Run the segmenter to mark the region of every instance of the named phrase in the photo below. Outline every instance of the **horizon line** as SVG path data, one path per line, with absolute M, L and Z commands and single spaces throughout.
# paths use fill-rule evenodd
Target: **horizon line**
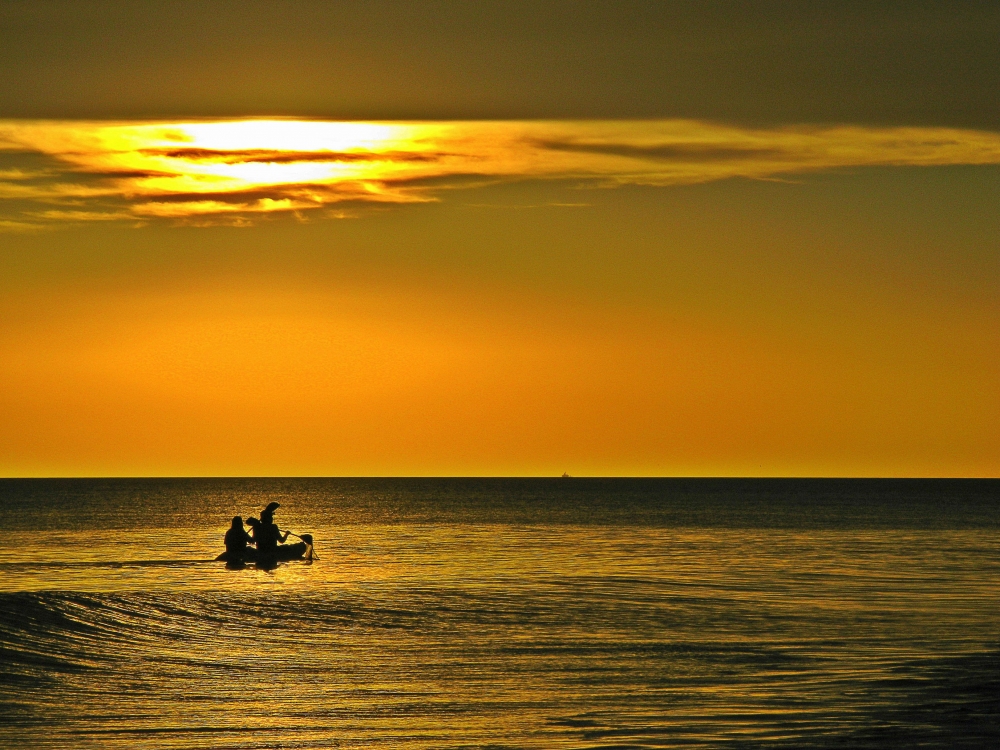
M 254 479 L 291 480 L 316 479 L 353 480 L 365 479 L 380 480 L 460 480 L 464 479 L 481 480 L 527 480 L 542 479 L 565 480 L 569 479 L 588 480 L 730 480 L 739 481 L 754 480 L 881 481 L 1000 481 L 1000 476 L 935 476 L 797 475 L 571 475 L 537 474 L 529 475 L 235 475 L 222 474 L 218 475 L 98 475 L 63 476 L 0 476 L 0 481 L 42 481 L 119 480 L 199 480 Z

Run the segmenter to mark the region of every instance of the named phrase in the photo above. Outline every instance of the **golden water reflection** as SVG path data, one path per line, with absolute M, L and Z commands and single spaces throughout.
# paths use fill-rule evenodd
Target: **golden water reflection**
M 284 564 L 274 571 L 229 571 L 207 560 L 219 550 L 223 528 L 87 532 L 86 545 L 68 556 L 74 535 L 63 532 L 14 532 L 2 582 L 31 631 L 30 654 L 16 675 L 37 681 L 17 689 L 12 734 L 36 747 L 174 748 L 287 747 L 574 747 L 775 744 L 808 748 L 864 736 L 881 721 L 910 737 L 928 717 L 906 707 L 939 684 L 970 701 L 995 643 L 1000 541 L 993 531 L 796 531 L 567 526 L 451 525 L 322 525 L 312 522 L 320 561 Z M 17 636 L 8 622 L 3 639 Z

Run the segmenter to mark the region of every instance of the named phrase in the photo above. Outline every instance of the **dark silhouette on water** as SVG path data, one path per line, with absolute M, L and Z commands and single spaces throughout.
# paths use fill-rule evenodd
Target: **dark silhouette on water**
M 249 517 L 245 520 L 252 530 L 249 536 L 243 530 L 243 520 L 238 516 L 234 517 L 232 527 L 226 535 L 226 551 L 215 559 L 227 562 L 227 567 L 236 568 L 244 567 L 246 562 L 254 562 L 258 568 L 269 570 L 275 568 L 280 561 L 303 559 L 312 560 L 312 536 L 308 534 L 296 535 L 288 531 L 282 533 L 273 519 L 273 513 L 280 505 L 273 501 L 260 513 L 260 519 Z M 284 543 L 290 535 L 296 536 L 303 541 L 291 544 Z M 243 534 L 244 540 L 241 547 L 239 533 Z M 246 544 L 252 544 L 255 548 L 250 548 Z
M 305 559 L 310 562 L 315 559 L 317 560 L 320 558 L 314 553 L 313 538 L 312 534 L 305 533 L 300 535 L 294 534 L 291 535 L 296 536 L 306 544 L 307 548 L 304 554 Z
M 270 502 L 260 514 L 259 535 L 257 539 L 257 563 L 259 567 L 271 568 L 276 566 L 279 559 L 279 544 L 284 544 L 288 537 L 289 532 L 282 534 L 278 526 L 273 519 L 274 510 L 280 507 L 278 503 Z
M 289 536 L 289 532 L 282 533 L 273 518 L 274 510 L 280 507 L 278 503 L 272 502 L 260 513 L 260 529 L 261 535 L 257 542 L 258 553 L 267 556 L 275 554 L 279 543 L 283 544 Z
M 258 549 L 258 543 L 261 536 L 260 521 L 254 517 L 248 517 L 245 522 L 251 529 L 250 535 L 252 544 Z M 256 548 L 255 553 L 256 555 Z
M 248 558 L 248 546 L 252 541 L 251 537 L 245 532 L 243 521 L 240 516 L 233 516 L 231 527 L 225 535 L 226 557 L 227 567 L 241 568 Z

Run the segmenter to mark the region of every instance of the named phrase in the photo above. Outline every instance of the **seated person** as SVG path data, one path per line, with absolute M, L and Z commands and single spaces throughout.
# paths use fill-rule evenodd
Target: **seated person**
M 286 541 L 290 533 L 287 531 L 282 534 L 273 519 L 273 511 L 269 505 L 265 510 L 261 512 L 259 525 L 255 527 L 254 535 L 257 545 L 257 549 L 262 557 L 270 557 L 277 553 L 278 544 Z
M 253 541 L 249 535 L 245 532 L 241 516 L 234 516 L 232 520 L 231 527 L 225 534 L 226 558 L 229 562 L 242 562 L 248 557 L 247 552 L 247 545 Z

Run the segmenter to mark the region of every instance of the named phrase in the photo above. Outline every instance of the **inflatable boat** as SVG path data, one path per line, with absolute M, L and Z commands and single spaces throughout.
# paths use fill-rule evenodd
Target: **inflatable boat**
M 312 559 L 312 545 L 304 541 L 295 543 L 278 545 L 274 552 L 263 559 L 259 559 L 257 550 L 251 546 L 247 548 L 241 559 L 231 559 L 228 551 L 219 555 L 215 560 L 230 563 L 266 563 L 286 561 L 301 559 Z

